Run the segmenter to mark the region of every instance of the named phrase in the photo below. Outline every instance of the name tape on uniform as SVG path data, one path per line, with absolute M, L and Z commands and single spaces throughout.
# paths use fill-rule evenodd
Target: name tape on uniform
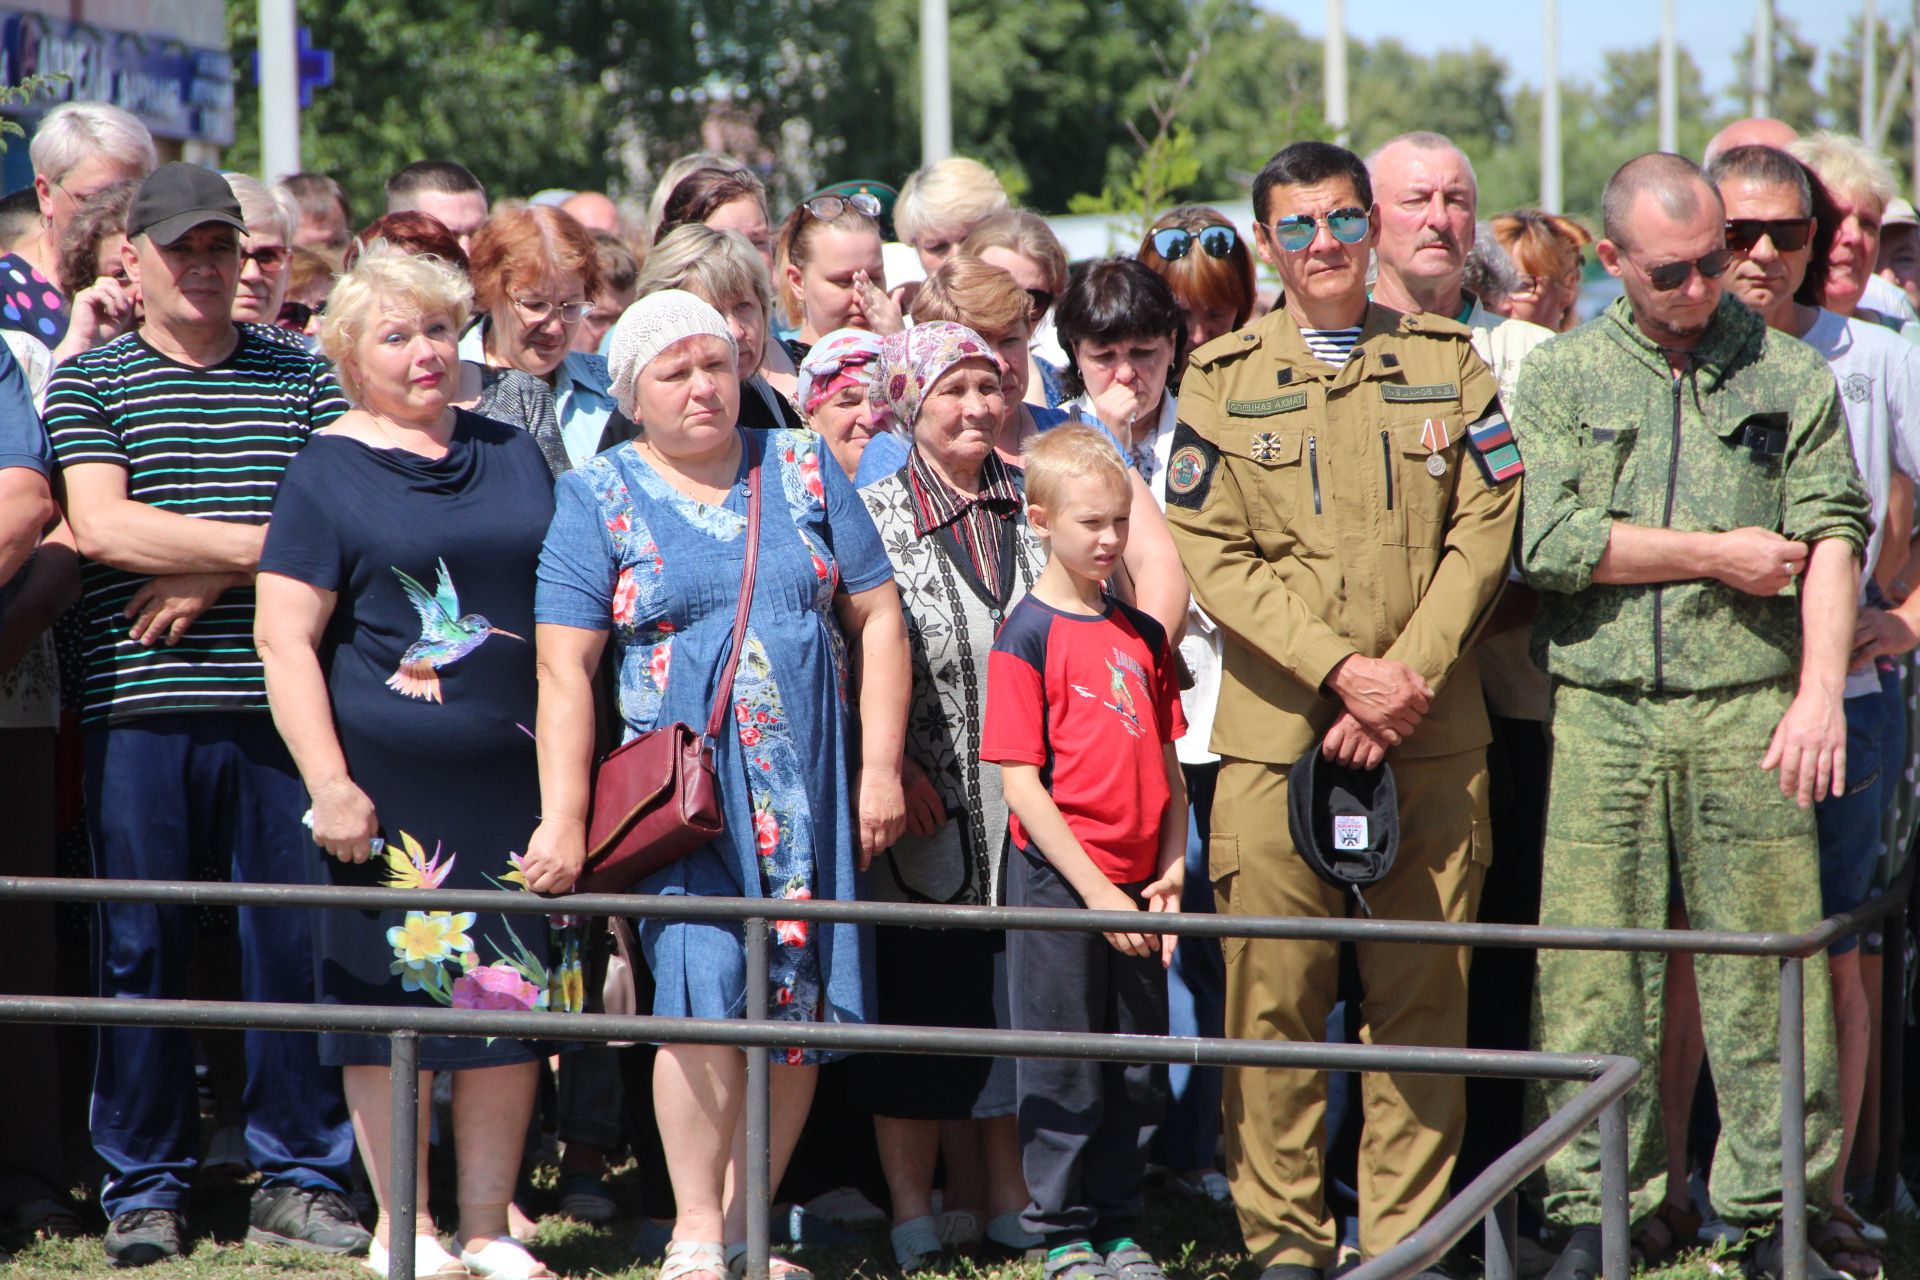
M 1409 403 L 1457 400 L 1459 396 L 1458 384 L 1454 383 L 1415 385 L 1402 385 L 1391 383 L 1382 383 L 1380 388 L 1383 399 L 1391 403 Z
M 1263 417 L 1305 408 L 1308 400 L 1307 392 L 1302 390 L 1260 400 L 1228 400 L 1225 405 L 1229 414 L 1242 417 Z

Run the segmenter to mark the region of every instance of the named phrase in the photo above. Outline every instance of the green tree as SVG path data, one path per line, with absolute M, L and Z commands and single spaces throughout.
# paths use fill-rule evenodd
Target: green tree
M 1876 21 L 1876 113 L 1888 100 L 1888 88 L 1892 88 L 1892 110 L 1887 117 L 1888 127 L 1878 146 L 1894 163 L 1903 180 L 1903 189 L 1912 187 L 1911 161 L 1912 137 L 1911 96 L 1903 74 L 1900 83 L 1893 82 L 1900 51 L 1907 39 L 1906 30 L 1895 31 L 1885 21 Z M 1861 127 L 1862 63 L 1864 26 L 1860 15 L 1851 20 L 1841 46 L 1829 64 L 1827 100 L 1831 109 L 1831 126 L 1843 132 L 1867 136 Z
M 1781 18 L 1775 22 L 1775 41 L 1770 114 L 1803 131 L 1824 127 L 1829 121 L 1822 87 L 1814 80 L 1820 51 L 1800 36 L 1797 25 L 1791 19 Z M 1753 54 L 1753 38 L 1751 32 L 1743 37 L 1735 57 L 1735 92 L 1740 104 L 1739 115 L 1746 115 Z

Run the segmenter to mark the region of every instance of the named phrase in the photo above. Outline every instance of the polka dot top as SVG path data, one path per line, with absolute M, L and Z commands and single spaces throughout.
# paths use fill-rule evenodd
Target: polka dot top
M 0 255 L 0 329 L 19 329 L 52 347 L 64 338 L 68 323 L 67 302 L 59 290 L 25 259 L 15 254 Z

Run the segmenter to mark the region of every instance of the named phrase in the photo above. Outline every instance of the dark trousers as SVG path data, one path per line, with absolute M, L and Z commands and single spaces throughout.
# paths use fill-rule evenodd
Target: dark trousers
M 55 1026 L 20 1023 L 0 1024 L 0 1062 L 6 1063 L 7 1085 L 0 1093 L 0 1211 L 39 1197 L 64 1197 L 68 1184 L 61 1130 L 61 1063 Z M 6 835 L 0 839 L 0 873 L 36 877 L 54 876 L 54 787 L 55 735 L 52 729 L 0 729 L 0 812 L 6 813 Z M 0 938 L 4 938 L 8 962 L 0 981 L 0 993 L 58 996 L 54 907 L 48 903 L 12 902 L 0 904 Z
M 1166 1104 L 1163 1066 L 1022 1058 L 1017 1066 L 1018 1128 L 1031 1202 L 1022 1216 L 1023 1225 L 1053 1246 L 1089 1239 L 1099 1242 L 1128 1234 L 1141 1206 L 1147 1146 Z M 1128 957 L 1111 946 L 1100 934 L 1008 930 L 1010 1017 L 1015 1029 L 1165 1036 L 1168 1027 L 1165 978 L 1159 959 Z M 1039 852 L 1015 846 L 1009 850 L 1009 905 L 1063 908 L 1086 906 Z M 1137 901 L 1144 883 L 1119 886 Z
M 267 714 L 203 713 L 159 716 L 87 731 L 85 804 L 99 878 L 191 881 L 196 851 L 210 848 L 228 860 L 234 882 L 313 884 L 320 852 L 299 823 L 307 795 Z M 199 1153 L 198 1112 L 190 1032 L 112 1026 L 99 1030 L 91 1115 L 93 1144 L 110 1169 L 101 1202 L 110 1216 L 141 1208 L 183 1209 Z M 312 1033 L 246 1032 L 245 1135 L 249 1158 L 267 1182 L 344 1190 L 353 1143 L 338 1072 L 322 1068 Z M 100 995 L 115 998 L 181 998 L 187 995 L 196 929 L 188 908 L 108 903 L 98 910 L 96 981 Z M 238 913 L 241 990 L 248 1001 L 313 1003 L 315 963 L 308 911 L 242 908 Z
M 1151 1156 L 1156 1164 L 1178 1171 L 1215 1168 L 1221 1129 L 1222 1072 L 1220 1067 L 1173 1064 L 1168 1067 L 1169 1098 L 1165 1117 L 1151 1143 Z M 1218 938 L 1182 937 L 1167 973 L 1169 1030 L 1172 1035 L 1210 1038 L 1224 1035 L 1225 967 Z M 1216 763 L 1182 766 L 1189 797 L 1189 827 L 1181 910 L 1187 914 L 1214 914 L 1215 904 L 1207 857 L 1213 790 L 1220 766 Z

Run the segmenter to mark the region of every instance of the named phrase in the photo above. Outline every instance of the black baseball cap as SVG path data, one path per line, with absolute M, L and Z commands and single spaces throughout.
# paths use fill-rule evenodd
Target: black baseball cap
M 243 234 L 248 231 L 238 200 L 227 181 L 218 172 L 193 163 L 171 162 L 161 166 L 144 180 L 129 211 L 126 235 L 131 239 L 144 233 L 157 244 L 171 245 L 197 226 L 212 223 L 230 226 Z

